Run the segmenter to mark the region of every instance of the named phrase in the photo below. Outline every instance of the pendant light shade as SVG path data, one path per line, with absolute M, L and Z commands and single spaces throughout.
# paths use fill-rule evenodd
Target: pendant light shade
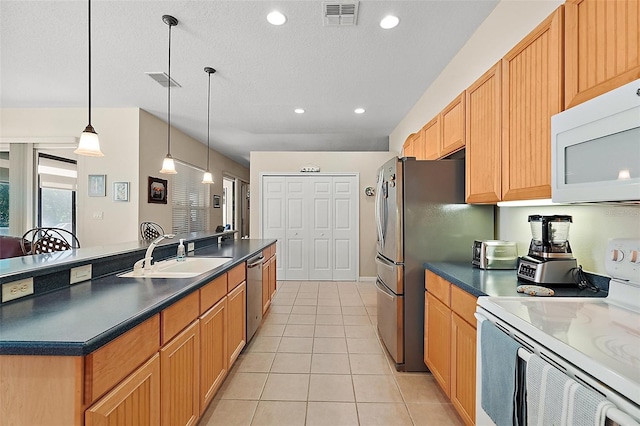
M 168 92 L 168 104 L 167 127 L 167 154 L 163 161 L 162 168 L 159 172 L 165 174 L 176 174 L 174 161 L 170 153 L 171 122 L 170 118 L 171 82 L 171 30 L 172 26 L 176 26 L 178 24 L 178 20 L 174 17 L 169 15 L 163 15 L 162 21 L 169 26 L 169 38 L 168 61 L 168 82 L 167 86 Z
M 98 157 L 104 156 L 100 149 L 99 140 L 97 133 L 91 124 L 91 0 L 88 0 L 88 124 L 80 137 L 79 143 L 77 149 L 73 152 L 79 155 Z
M 211 75 L 217 71 L 211 67 L 205 67 L 204 70 L 208 75 L 208 96 L 207 119 L 207 166 L 206 171 L 204 174 L 202 184 L 213 184 L 212 174 L 210 172 L 209 168 L 210 146 L 210 112 L 211 90 Z

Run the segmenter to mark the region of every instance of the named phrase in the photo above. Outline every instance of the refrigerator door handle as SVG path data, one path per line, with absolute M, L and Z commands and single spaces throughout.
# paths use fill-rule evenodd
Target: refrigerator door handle
M 377 255 L 375 259 L 375 262 L 381 266 L 392 271 L 396 268 L 396 264 L 389 261 L 383 258 L 379 255 Z
M 392 300 L 396 299 L 395 298 L 394 296 L 379 279 L 377 279 L 375 285 L 378 290 L 385 296 Z
M 382 198 L 383 180 L 384 176 L 382 168 L 379 172 L 377 186 L 375 196 L 375 216 L 378 236 L 378 240 L 380 243 L 381 250 L 384 246 L 384 234 L 382 220 L 382 214 L 381 210 L 382 206 Z

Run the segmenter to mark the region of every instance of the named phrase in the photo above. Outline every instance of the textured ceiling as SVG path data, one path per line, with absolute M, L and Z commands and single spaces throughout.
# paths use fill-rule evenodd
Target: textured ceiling
M 144 72 L 167 72 L 168 26 L 160 19 L 164 13 L 178 18 L 180 24 L 172 29 L 172 77 L 183 87 L 172 89 L 171 124 L 206 145 L 207 125 L 207 75 L 202 69 L 209 65 L 218 71 L 212 77 L 211 147 L 248 167 L 250 151 L 351 151 L 388 150 L 388 136 L 497 3 L 497 0 L 380 1 L 360 0 L 356 26 L 328 27 L 322 23 L 322 2 L 310 0 L 289 1 L 193 0 L 189 1 L 147 0 L 138 1 L 92 0 L 93 107 L 139 107 L 162 119 L 167 120 L 166 90 Z M 87 107 L 87 1 L 18 1 L 0 0 L 0 106 L 7 108 L 52 107 Z M 287 15 L 287 23 L 279 28 L 267 23 L 265 16 L 275 8 Z M 389 13 L 399 16 L 401 25 L 391 30 L 381 30 L 378 22 Z M 353 114 L 355 107 L 365 107 L 366 114 Z M 307 111 L 300 116 L 292 111 L 299 106 Z

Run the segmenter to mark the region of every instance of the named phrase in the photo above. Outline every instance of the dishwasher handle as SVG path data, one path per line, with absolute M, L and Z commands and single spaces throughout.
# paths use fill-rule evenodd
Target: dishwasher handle
M 258 260 L 255 260 L 256 258 L 251 259 L 247 265 L 247 268 L 251 269 L 252 268 L 262 265 L 264 261 L 264 256 L 260 255 L 261 256 L 256 259 Z

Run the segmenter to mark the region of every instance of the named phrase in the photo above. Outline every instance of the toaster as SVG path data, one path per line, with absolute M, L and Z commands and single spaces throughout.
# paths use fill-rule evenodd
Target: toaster
M 495 240 L 486 240 L 482 241 L 476 240 L 473 245 L 473 256 L 472 265 L 481 269 L 516 269 L 518 256 L 516 243 L 511 241 Z

